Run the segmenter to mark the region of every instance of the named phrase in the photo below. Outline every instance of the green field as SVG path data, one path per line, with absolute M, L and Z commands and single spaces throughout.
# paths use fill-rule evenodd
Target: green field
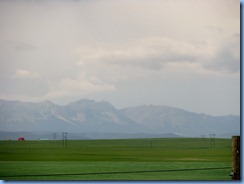
M 0 141 L 0 179 L 3 180 L 230 180 L 231 162 L 231 139 L 215 139 L 215 146 L 210 146 L 208 139 L 203 140 L 199 138 L 165 138 L 163 139 L 133 139 L 111 140 L 69 140 L 67 146 L 63 146 L 62 141 Z M 190 169 L 199 169 L 197 170 L 188 170 Z

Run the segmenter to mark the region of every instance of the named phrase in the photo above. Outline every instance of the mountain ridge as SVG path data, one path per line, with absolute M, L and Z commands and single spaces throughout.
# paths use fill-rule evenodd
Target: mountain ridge
M 49 101 L 45 101 L 37 103 L 30 102 L 10 101 L 0 99 L 0 131 L 51 131 L 56 132 L 60 131 L 79 132 L 115 133 L 132 134 L 138 134 L 142 133 L 149 134 L 164 134 L 169 133 L 187 136 L 198 136 L 212 133 L 221 134 L 240 134 L 240 116 L 233 115 L 219 116 L 213 116 L 202 113 L 200 114 L 188 111 L 180 108 L 161 105 L 144 105 L 131 107 L 120 109 L 115 108 L 112 104 L 106 101 L 99 101 L 84 99 L 72 102 L 66 105 L 57 105 Z

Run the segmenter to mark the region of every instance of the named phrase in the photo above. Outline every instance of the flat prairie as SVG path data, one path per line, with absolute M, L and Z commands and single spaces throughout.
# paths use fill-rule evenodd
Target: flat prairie
M 135 180 L 173 180 L 171 181 L 180 180 L 186 181 L 193 180 L 198 181 L 209 180 L 216 180 L 220 181 L 227 180 L 231 180 L 230 174 L 231 170 L 231 139 L 215 139 L 213 144 L 209 138 L 159 138 L 155 139 L 134 139 L 90 140 L 68 140 L 65 146 L 62 140 L 28 141 L 0 141 L 0 180 L 49 180 L 118 180 L 122 181 Z

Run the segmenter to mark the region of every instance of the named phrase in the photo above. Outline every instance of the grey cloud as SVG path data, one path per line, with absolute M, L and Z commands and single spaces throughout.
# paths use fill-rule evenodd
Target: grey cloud
M 146 56 L 143 58 L 135 58 L 137 57 L 131 58 L 113 58 L 112 62 L 115 64 L 123 66 L 140 67 L 146 69 L 155 70 L 159 70 L 167 66 L 167 64 L 172 63 L 195 62 L 198 58 L 196 56 L 190 55 L 184 55 L 177 53 L 169 53 L 165 54 L 163 53 L 160 55 L 150 55 Z
M 240 35 L 236 33 L 231 36 L 225 44 L 226 45 L 221 46 L 219 50 L 216 52 L 215 56 L 211 59 L 209 59 L 208 63 L 204 64 L 203 66 L 210 69 L 218 71 L 223 71 L 231 73 L 239 73 L 240 71 Z
M 15 51 L 20 51 L 18 52 L 27 51 L 32 51 L 36 49 L 36 48 L 37 47 L 32 44 L 25 42 L 21 41 L 17 42 L 19 41 L 15 41 L 11 42 L 8 42 L 11 44 Z
M 240 71 L 240 58 L 235 57 L 233 54 L 233 53 L 226 49 L 223 50 L 217 54 L 217 56 L 210 62 L 206 65 L 204 66 L 206 67 L 214 70 L 221 71 L 225 71 L 231 73 L 239 73 Z
M 1 42 L 0 46 L 3 48 L 5 47 L 6 49 L 6 47 L 10 49 L 12 49 L 16 51 L 31 51 L 36 49 L 37 47 L 35 45 L 25 41 L 13 40 L 1 40 Z
M 92 62 L 94 64 L 104 63 L 108 65 L 116 65 L 122 67 L 139 68 L 147 70 L 153 70 L 158 71 L 167 67 L 171 64 L 177 65 L 179 66 L 188 63 L 193 63 L 199 66 L 205 70 L 209 70 L 219 72 L 223 72 L 221 71 L 232 73 L 239 72 L 240 68 L 239 45 L 238 35 L 236 34 L 230 38 L 218 45 L 214 49 L 208 44 L 204 42 L 186 42 L 175 39 L 171 39 L 163 37 L 151 37 L 124 43 L 103 46 L 99 46 L 92 48 L 87 48 L 82 51 L 81 52 L 82 57 L 85 62 L 82 64 Z
M 205 28 L 211 31 L 217 32 L 219 34 L 223 33 L 224 29 L 223 31 L 223 28 L 215 26 L 205 26 Z

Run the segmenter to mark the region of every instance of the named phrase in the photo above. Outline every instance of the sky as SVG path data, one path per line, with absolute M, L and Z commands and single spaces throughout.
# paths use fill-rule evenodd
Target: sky
M 240 1 L 236 0 L 118 0 L 39 0 L 0 0 L 0 99 L 39 102 L 48 100 L 61 106 L 80 99 L 93 99 L 97 101 L 107 100 L 119 109 L 140 105 L 167 105 L 185 109 L 192 112 L 216 115 L 240 114 Z

